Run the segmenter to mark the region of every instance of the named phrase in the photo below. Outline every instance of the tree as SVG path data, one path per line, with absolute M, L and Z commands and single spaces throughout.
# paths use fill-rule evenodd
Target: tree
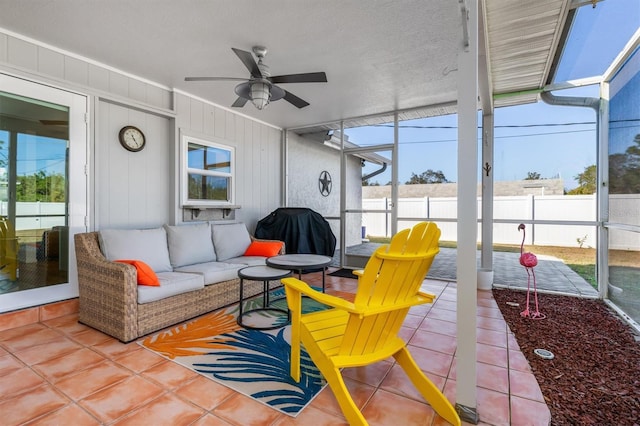
M 636 194 L 640 193 L 640 133 L 634 137 L 634 143 L 627 148 L 624 153 L 611 154 L 609 157 L 609 194 Z
M 449 182 L 441 170 L 433 171 L 435 170 L 429 169 L 419 175 L 412 173 L 410 179 L 404 184 L 424 184 L 445 183 Z
M 376 181 L 370 182 L 369 179 L 367 179 L 362 181 L 362 186 L 380 186 L 379 182 Z
M 574 195 L 595 194 L 597 186 L 596 185 L 597 178 L 596 169 L 596 165 L 595 164 L 586 167 L 583 172 L 574 177 L 578 180 L 579 186 L 567 192 L 568 195 Z
M 541 177 L 540 173 L 536 172 L 530 172 L 532 171 L 528 172 L 527 171 L 527 175 L 524 180 L 537 180 L 541 179 Z
M 16 200 L 20 202 L 64 202 L 66 198 L 65 194 L 66 190 L 65 183 L 66 185 L 65 177 L 60 173 L 47 174 L 42 170 L 31 175 L 23 175 L 17 177 L 16 194 Z

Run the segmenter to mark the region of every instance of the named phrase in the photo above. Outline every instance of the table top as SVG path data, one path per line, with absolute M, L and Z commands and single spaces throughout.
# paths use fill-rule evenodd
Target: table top
M 287 277 L 290 273 L 290 271 L 285 271 L 267 266 L 259 265 L 255 266 L 250 266 L 243 268 L 238 271 L 238 277 L 240 278 L 254 280 L 273 280 L 282 278 Z
M 274 268 L 300 270 L 298 269 L 316 268 L 328 266 L 332 262 L 332 258 L 328 256 L 313 254 L 285 254 L 267 258 L 266 261 L 267 265 Z

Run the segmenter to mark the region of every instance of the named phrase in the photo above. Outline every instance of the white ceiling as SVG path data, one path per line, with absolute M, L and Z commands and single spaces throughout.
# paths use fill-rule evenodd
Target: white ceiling
M 353 119 L 403 110 L 417 117 L 434 114 L 419 109 L 431 105 L 441 105 L 435 111 L 448 111 L 456 99 L 457 54 L 463 35 L 459 1 L 450 0 L 394 0 L 390 1 L 324 0 L 253 1 L 247 0 L 108 0 L 32 0 L 28 1 L 0 0 L 0 27 L 10 31 L 168 87 L 177 89 L 229 108 L 237 97 L 233 89 L 238 82 L 184 82 L 185 76 L 249 77 L 249 72 L 230 48 L 250 51 L 253 45 L 265 45 L 269 50 L 265 61 L 273 75 L 325 71 L 329 83 L 281 84 L 283 88 L 310 103 L 309 107 L 298 109 L 284 100 L 274 102 L 260 112 L 249 102 L 239 112 L 282 128 L 293 128 Z M 506 0 L 486 0 L 488 36 L 488 58 L 497 57 L 491 86 L 511 92 L 544 87 L 566 18 L 569 0 L 537 0 L 533 2 Z M 530 95 L 514 99 L 531 101 L 536 99 Z

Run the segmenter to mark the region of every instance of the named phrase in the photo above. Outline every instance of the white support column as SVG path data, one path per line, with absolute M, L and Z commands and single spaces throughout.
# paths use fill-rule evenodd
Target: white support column
M 392 154 L 391 187 L 391 194 L 392 198 L 391 209 L 391 236 L 395 235 L 398 231 L 398 184 L 399 186 L 398 177 L 398 152 L 399 138 L 398 115 L 397 110 L 394 114 L 394 142 Z
M 602 225 L 609 221 L 609 155 L 609 102 L 610 98 L 609 87 L 609 81 L 601 83 L 600 90 L 600 105 L 597 115 L 597 129 L 598 133 L 597 144 L 598 161 L 597 166 L 597 189 L 596 193 L 597 207 L 597 221 L 601 224 L 598 227 L 596 244 L 597 250 L 597 259 L 598 271 L 597 275 L 598 283 L 598 289 L 601 300 L 608 298 L 609 268 L 609 256 L 608 252 L 609 244 L 609 228 Z
M 463 421 L 478 424 L 476 382 L 476 346 L 477 280 L 476 250 L 477 232 L 477 199 L 476 195 L 478 171 L 477 125 L 478 97 L 478 0 L 460 1 L 463 16 L 466 20 L 468 31 L 468 46 L 461 45 L 458 57 L 458 147 L 457 239 L 457 381 L 456 410 Z
M 492 254 L 493 234 L 493 216 L 494 162 L 494 115 L 483 111 L 482 122 L 482 163 L 481 161 L 482 175 L 482 231 L 481 268 L 493 270 Z
M 342 120 L 340 123 L 340 229 L 339 233 L 340 241 L 340 267 L 346 266 L 346 190 L 346 170 L 347 164 L 344 151 L 345 147 L 344 132 L 344 123 Z

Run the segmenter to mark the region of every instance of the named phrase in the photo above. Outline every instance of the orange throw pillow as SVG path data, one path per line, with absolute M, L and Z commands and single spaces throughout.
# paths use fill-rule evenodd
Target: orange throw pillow
M 244 254 L 244 256 L 255 256 L 272 257 L 278 255 L 283 246 L 283 242 L 277 241 L 253 241 L 247 249 Z
M 116 262 L 124 263 L 132 265 L 136 268 L 137 274 L 137 284 L 141 285 L 154 286 L 160 286 L 160 283 L 158 277 L 148 264 L 138 260 L 116 260 Z

